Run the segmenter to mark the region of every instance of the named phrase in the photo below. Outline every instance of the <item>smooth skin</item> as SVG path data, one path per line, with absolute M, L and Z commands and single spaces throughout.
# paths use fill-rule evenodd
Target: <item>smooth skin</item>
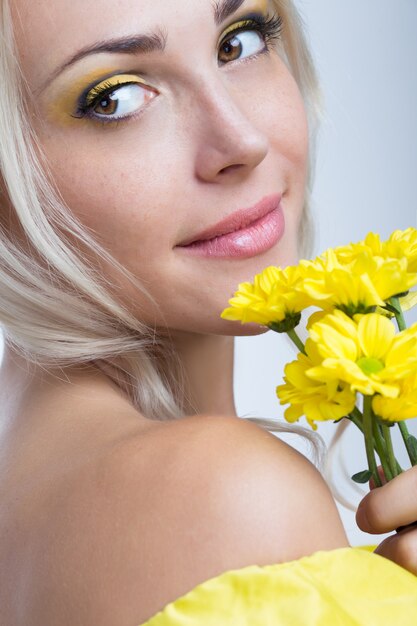
M 92 368 L 77 372 L 73 369 L 60 381 L 48 376 L 27 378 L 24 388 L 21 379 L 8 380 L 10 390 L 16 383 L 19 394 L 14 411 L 9 405 L 8 420 L 3 422 L 0 443 L 0 622 L 12 626 L 71 626 L 75 623 L 105 626 L 139 624 L 200 583 L 225 571 L 253 564 L 265 565 L 293 560 L 316 551 L 349 546 L 331 491 L 316 468 L 302 455 L 288 445 L 248 421 L 229 415 L 191 415 L 177 421 L 153 423 L 138 414 L 105 377 Z
M 92 365 L 51 375 L 39 370 L 29 371 L 26 363 L 6 350 L 0 381 L 2 416 L 0 435 L 0 622 L 16 626 L 63 626 L 75 623 L 109 625 L 138 624 L 199 583 L 228 569 L 292 560 L 319 550 L 349 545 L 330 490 L 312 464 L 288 445 L 253 424 L 237 418 L 233 396 L 233 335 L 266 332 L 257 325 L 242 326 L 220 319 L 220 314 L 237 285 L 270 264 L 288 265 L 297 259 L 297 236 L 304 198 L 308 144 L 306 115 L 297 85 L 279 54 L 253 54 L 263 41 L 254 33 L 246 43 L 252 52 L 245 58 L 218 64 L 223 31 L 249 12 L 268 9 L 265 0 L 248 0 L 221 24 L 215 25 L 211 0 L 185 0 L 178 4 L 155 0 L 127 0 L 86 3 L 81 0 L 16 0 L 12 6 L 19 53 L 27 82 L 33 94 L 32 122 L 60 191 L 73 212 L 100 237 L 112 254 L 141 279 L 161 306 L 156 312 L 108 267 L 102 267 L 127 305 L 145 321 L 162 328 L 166 322 L 189 376 L 190 414 L 180 421 L 156 423 L 139 414 L 104 373 Z M 185 259 L 175 246 L 183 239 L 276 191 L 282 193 L 286 227 L 284 238 L 269 252 L 237 262 L 208 259 Z M 148 101 L 137 118 L 112 125 L 72 117 L 75 96 L 103 73 L 134 73 L 149 86 Z M 147 54 L 95 54 L 82 59 L 50 82 L 50 77 L 75 51 L 101 40 L 158 28 L 167 35 L 166 51 Z M 410 498 L 398 488 L 397 527 Z

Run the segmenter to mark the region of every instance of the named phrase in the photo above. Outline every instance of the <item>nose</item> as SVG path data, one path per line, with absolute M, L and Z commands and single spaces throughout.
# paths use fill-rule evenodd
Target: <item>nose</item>
M 263 161 L 268 152 L 269 144 L 267 136 L 259 129 L 248 115 L 248 95 L 243 103 L 243 96 L 230 90 L 220 81 L 216 81 L 216 85 L 205 82 L 203 87 L 199 86 L 198 99 L 198 111 L 196 132 L 198 137 L 195 164 L 196 177 L 205 182 L 211 182 L 218 183 L 245 177 Z M 252 93 L 250 98 L 255 97 Z

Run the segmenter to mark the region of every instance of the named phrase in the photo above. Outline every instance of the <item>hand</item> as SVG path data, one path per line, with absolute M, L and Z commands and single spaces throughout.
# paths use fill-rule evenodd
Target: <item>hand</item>
M 375 488 L 372 480 L 370 484 L 371 490 L 360 502 L 356 515 L 356 522 L 362 531 L 373 534 L 387 533 L 397 529 L 396 533 L 383 540 L 374 552 L 391 560 L 417 576 L 417 466 L 414 466 L 387 483 L 381 466 L 378 470 L 383 483 L 382 487 Z

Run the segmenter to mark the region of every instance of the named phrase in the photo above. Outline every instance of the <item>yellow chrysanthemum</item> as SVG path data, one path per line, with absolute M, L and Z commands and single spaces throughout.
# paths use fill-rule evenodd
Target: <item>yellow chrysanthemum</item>
M 224 319 L 241 321 L 243 323 L 253 322 L 267 326 L 272 323 L 278 323 L 288 318 L 298 314 L 309 305 L 306 295 L 296 290 L 296 286 L 303 280 L 298 266 L 290 266 L 284 269 L 278 267 L 270 266 L 254 277 L 254 283 L 245 282 L 240 284 L 233 298 L 229 300 L 230 307 L 224 310 L 220 316 Z
M 367 274 L 359 276 L 353 275 L 349 269 L 339 264 L 331 248 L 326 253 L 324 257 L 316 259 L 312 264 L 303 267 L 304 279 L 300 287 L 310 298 L 314 305 L 326 309 L 336 306 L 347 307 L 353 307 L 356 311 L 359 307 L 368 308 L 377 304 L 384 305 L 384 301 L 377 292 Z
M 400 381 L 400 393 L 398 398 L 389 398 L 379 395 L 374 396 L 372 402 L 372 406 L 374 413 L 384 420 L 393 422 L 417 417 L 417 371 Z
M 355 316 L 353 320 L 341 311 L 336 310 L 310 327 L 310 336 L 323 360 L 322 364 L 309 370 L 308 376 L 315 380 L 323 382 L 335 380 L 349 384 L 352 391 L 358 391 L 366 395 L 380 394 L 386 397 L 397 398 L 400 392 L 400 381 L 417 369 L 417 324 L 406 330 L 396 334 L 394 325 L 389 319 L 376 313 Z
M 417 283 L 417 274 L 408 272 L 406 259 L 384 259 L 380 257 L 375 257 L 368 251 L 361 248 L 361 252 L 348 263 L 341 262 L 335 250 L 329 249 L 320 257 L 308 264 L 300 265 L 300 272 L 303 276 L 303 281 L 297 285 L 297 290 L 305 293 L 309 297 L 312 304 L 326 310 L 336 306 L 350 315 L 361 312 L 367 312 L 376 306 L 384 306 L 386 300 L 395 295 L 408 291 L 410 287 Z
M 349 414 L 355 406 L 355 395 L 346 383 L 339 384 L 334 380 L 325 382 L 315 381 L 308 377 L 307 372 L 313 367 L 321 362 L 321 358 L 314 343 L 308 338 L 305 346 L 306 354 L 299 354 L 297 360 L 286 365 L 284 379 L 285 383 L 275 389 L 281 405 L 290 404 L 283 414 L 288 422 L 294 422 L 304 415 L 312 428 L 317 429 L 315 421 L 336 420 Z
M 334 250 L 339 260 L 343 263 L 351 263 L 359 255 L 363 252 L 368 252 L 375 256 L 381 257 L 385 259 L 406 259 L 408 272 L 417 272 L 417 229 L 411 227 L 403 231 L 399 230 L 394 231 L 386 241 L 381 241 L 380 236 L 372 232 L 367 235 L 364 240 L 358 243 L 339 247 Z
M 386 243 L 387 254 L 392 258 L 401 258 L 401 254 L 407 259 L 409 272 L 417 272 L 417 229 L 410 227 L 404 231 L 398 230 L 392 233 Z

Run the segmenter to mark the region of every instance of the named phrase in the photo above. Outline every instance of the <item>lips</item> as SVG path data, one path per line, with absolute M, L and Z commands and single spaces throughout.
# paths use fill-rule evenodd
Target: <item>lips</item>
M 220 236 L 240 230 L 250 225 L 278 208 L 281 201 L 282 195 L 277 193 L 264 197 L 262 200 L 252 207 L 240 209 L 214 225 L 198 233 L 178 244 L 179 247 L 185 247 L 197 242 L 209 240 Z

